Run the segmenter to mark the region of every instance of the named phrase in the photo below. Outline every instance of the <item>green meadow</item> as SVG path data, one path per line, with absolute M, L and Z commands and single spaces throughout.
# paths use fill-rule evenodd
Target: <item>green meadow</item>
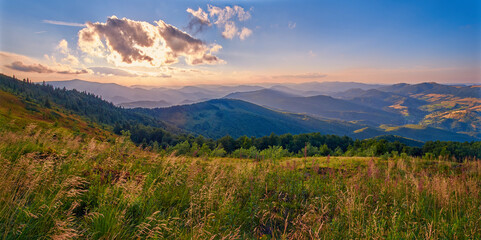
M 407 157 L 384 160 L 366 157 L 319 157 L 268 159 L 259 160 L 232 158 L 198 158 L 169 155 L 138 147 L 125 137 L 109 136 L 101 131 L 95 136 L 77 132 L 65 127 L 53 127 L 53 123 L 38 124 L 28 123 L 16 125 L 15 120 L 3 117 L 0 133 L 0 231 L 2 239 L 275 239 L 379 239 L 476 239 L 481 237 L 481 160 L 453 162 L 442 159 L 429 160 Z

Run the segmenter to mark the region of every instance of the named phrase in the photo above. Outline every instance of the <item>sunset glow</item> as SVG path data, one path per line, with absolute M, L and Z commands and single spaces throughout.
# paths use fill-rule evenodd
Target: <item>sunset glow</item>
M 480 23 L 481 18 L 479 1 L 430 1 L 414 4 L 407 2 L 385 1 L 368 5 L 355 1 L 306 1 L 302 4 L 288 1 L 144 1 L 119 4 L 115 1 L 68 1 L 50 1 L 45 3 L 22 1 L 1 1 L 0 71 L 6 74 L 39 81 L 78 79 L 101 82 L 113 82 L 123 85 L 139 84 L 157 86 L 209 84 L 236 84 L 327 81 L 352 81 L 369 83 L 428 82 L 453 83 L 476 83 L 480 81 L 481 71 Z

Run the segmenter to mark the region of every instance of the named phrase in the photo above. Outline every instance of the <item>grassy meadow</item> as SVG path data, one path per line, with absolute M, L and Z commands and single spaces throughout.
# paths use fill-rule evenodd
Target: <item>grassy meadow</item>
M 251 159 L 177 156 L 139 147 L 126 136 L 117 136 L 95 124 L 56 108 L 45 108 L 22 101 L 10 94 L 2 93 L 0 111 L 0 239 L 353 239 L 438 239 L 481 239 L 481 160 L 465 159 L 461 163 L 448 159 L 428 160 L 404 156 L 387 159 L 364 157 L 323 157 L 264 159 L 258 161 Z
M 381 160 L 376 158 L 322 157 L 273 160 L 265 159 L 261 161 L 225 158 L 201 158 L 166 156 L 136 146 L 124 137 L 106 137 L 102 140 L 97 136 L 77 133 L 66 127 L 52 127 L 53 123 L 20 125 L 4 117 L 0 137 L 0 233 L 2 239 L 183 239 L 344 239 L 359 238 L 408 239 L 472 239 L 481 238 L 481 161 L 475 160 L 458 163 L 441 160 L 429 161 L 414 158 Z

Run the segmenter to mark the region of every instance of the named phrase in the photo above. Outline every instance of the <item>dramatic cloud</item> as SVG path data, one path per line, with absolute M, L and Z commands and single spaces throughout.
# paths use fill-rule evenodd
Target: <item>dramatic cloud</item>
M 196 12 L 192 9 L 188 8 L 187 11 L 192 15 L 192 19 L 188 26 L 189 30 L 194 31 L 194 33 L 201 31 L 207 26 L 211 27 L 213 23 L 222 30 L 222 36 L 227 39 L 232 39 L 238 36 L 242 41 L 248 37 L 252 34 L 252 30 L 244 27 L 239 32 L 239 28 L 237 26 L 237 22 L 245 21 L 251 18 L 250 12 L 239 6 L 232 6 L 234 7 L 227 6 L 224 8 L 216 7 L 218 6 L 208 5 L 207 12 L 200 8 Z
M 65 26 L 80 27 L 85 27 L 85 24 L 69 22 L 58 21 L 50 20 L 43 20 L 42 22 L 49 24 Z
M 133 64 L 141 66 L 159 66 L 178 62 L 180 57 L 184 57 L 186 62 L 191 65 L 202 64 L 214 64 L 223 63 L 223 61 L 212 54 L 219 50 L 220 46 L 216 44 L 208 46 L 200 40 L 195 38 L 173 26 L 161 20 L 154 22 L 158 25 L 156 26 L 146 22 L 135 21 L 125 18 L 119 19 L 114 16 L 108 18 L 106 23 L 94 23 L 88 22 L 86 27 L 79 32 L 79 48 L 84 52 L 90 55 L 100 57 L 105 57 L 110 61 L 118 65 L 129 65 Z
M 5 67 L 15 70 L 25 72 L 47 73 L 71 74 L 83 74 L 88 73 L 88 71 L 84 69 L 80 70 L 73 70 L 69 69 L 65 70 L 56 70 L 41 64 L 33 64 L 27 65 L 20 61 L 17 61 L 13 62 L 9 65 L 5 65 Z
M 273 76 L 273 78 L 293 79 L 310 79 L 323 78 L 328 76 L 326 74 L 316 73 L 305 73 L 305 74 L 287 75 L 285 75 Z
M 192 10 L 194 9 L 188 8 L 186 11 L 192 15 L 191 21 L 190 21 L 188 26 L 187 27 L 189 30 L 195 34 L 202 31 L 207 27 L 213 26 L 212 25 L 208 17 L 208 14 L 205 12 L 199 7 L 197 11 Z

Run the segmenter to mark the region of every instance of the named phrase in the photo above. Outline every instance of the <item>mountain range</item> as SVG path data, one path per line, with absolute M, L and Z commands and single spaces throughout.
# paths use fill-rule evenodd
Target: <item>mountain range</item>
M 177 88 L 138 86 L 130 87 L 113 84 L 95 83 L 79 80 L 47 82 L 56 87 L 89 92 L 100 96 L 104 99 L 124 108 L 133 108 L 131 111 L 148 115 L 189 132 L 215 138 L 228 134 L 236 137 L 244 135 L 251 136 L 261 136 L 273 133 L 287 133 L 320 132 L 326 134 L 345 135 L 362 139 L 383 136 L 399 136 L 420 141 L 438 140 L 469 141 L 476 141 L 480 139 L 481 115 L 481 89 L 480 85 L 464 86 L 443 85 L 435 83 L 380 85 L 357 83 L 331 82 L 317 82 L 296 84 L 246 85 L 233 86 L 211 85 L 188 86 Z

